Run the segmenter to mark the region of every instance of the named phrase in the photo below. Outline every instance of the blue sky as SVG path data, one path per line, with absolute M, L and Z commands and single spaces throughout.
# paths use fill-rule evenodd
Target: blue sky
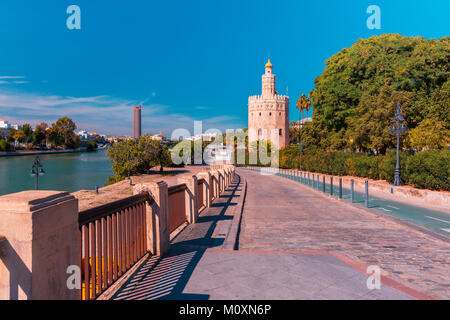
M 6 118 L 13 123 L 55 121 L 58 117 L 67 115 L 75 120 L 79 128 L 110 134 L 131 134 L 132 106 L 140 103 L 143 107 L 143 131 L 154 133 L 161 131 L 168 136 L 174 128 L 186 128 L 192 132 L 194 120 L 203 120 L 203 129 L 212 128 L 224 129 L 247 127 L 247 100 L 249 95 L 259 94 L 264 65 L 269 55 L 274 65 L 274 72 L 277 76 L 277 91 L 283 95 L 289 87 L 291 121 L 299 118 L 294 104 L 300 94 L 309 92 L 313 87 L 313 81 L 324 69 L 325 60 L 343 48 L 351 46 L 357 39 L 385 33 L 399 33 L 403 35 L 436 38 L 450 35 L 450 0 L 388 0 L 306 1 L 226 0 L 161 1 L 144 0 L 122 1 L 92 0 L 1 0 L 0 5 L 0 118 Z M 68 30 L 66 26 L 67 6 L 77 4 L 81 9 L 81 30 Z M 367 7 L 373 4 L 381 8 L 381 30 L 370 30 L 366 27 Z

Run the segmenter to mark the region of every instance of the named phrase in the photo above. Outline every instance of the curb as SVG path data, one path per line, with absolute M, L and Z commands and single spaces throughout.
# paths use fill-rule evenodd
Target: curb
M 242 182 L 243 192 L 242 197 L 239 197 L 238 204 L 233 209 L 233 218 L 231 226 L 229 231 L 222 245 L 222 249 L 227 250 L 238 250 L 239 237 L 243 211 L 244 207 L 247 190 L 247 182 L 245 178 L 241 182 L 241 178 L 238 174 L 239 180 L 238 187 Z

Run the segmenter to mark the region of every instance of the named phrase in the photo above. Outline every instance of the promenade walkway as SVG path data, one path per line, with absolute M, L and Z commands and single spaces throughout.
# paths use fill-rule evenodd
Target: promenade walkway
M 449 257 L 450 247 L 448 243 L 392 220 L 352 206 L 345 202 L 331 199 L 297 183 L 280 177 L 263 175 L 245 170 L 237 170 L 242 182 L 233 184 L 210 209 L 203 211 L 197 223 L 186 227 L 172 242 L 170 252 L 161 259 L 152 257 L 144 262 L 118 291 L 113 295 L 111 299 L 404 299 L 449 298 Z M 244 177 L 248 183 L 239 238 L 239 250 L 226 250 L 222 246 L 230 231 L 233 218 L 238 218 L 239 208 L 239 198 L 244 196 L 243 181 Z M 382 270 L 382 282 L 380 291 L 367 289 L 366 265 L 380 265 Z

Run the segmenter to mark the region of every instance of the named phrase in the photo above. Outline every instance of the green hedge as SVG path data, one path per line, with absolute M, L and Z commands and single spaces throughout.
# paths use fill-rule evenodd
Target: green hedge
M 386 155 L 378 156 L 364 153 L 360 153 L 340 151 L 327 152 L 321 151 L 311 151 L 302 153 L 301 162 L 302 168 L 308 171 L 336 175 L 349 175 L 379 180 L 386 180 L 393 183 L 396 161 L 396 151 L 389 151 Z M 449 174 L 450 172 L 450 150 L 441 150 L 439 151 L 426 151 L 415 154 L 411 154 L 404 152 L 400 153 L 401 177 L 405 183 L 420 188 L 425 188 L 433 190 L 450 190 Z M 300 156 L 298 146 L 291 145 L 280 151 L 280 168 L 299 168 Z

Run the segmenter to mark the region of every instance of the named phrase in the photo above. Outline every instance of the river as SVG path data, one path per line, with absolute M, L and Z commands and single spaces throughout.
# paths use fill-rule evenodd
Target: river
M 52 190 L 73 192 L 83 189 L 93 190 L 97 186 L 104 187 L 107 177 L 114 175 L 109 161 L 106 157 L 106 149 L 101 151 L 77 153 L 43 155 L 39 156 L 42 164 L 45 171 L 45 175 L 39 177 L 39 190 Z M 0 157 L 0 195 L 3 195 L 16 192 L 35 189 L 35 177 L 30 176 L 30 171 L 34 160 L 36 156 L 16 156 L 14 157 Z

